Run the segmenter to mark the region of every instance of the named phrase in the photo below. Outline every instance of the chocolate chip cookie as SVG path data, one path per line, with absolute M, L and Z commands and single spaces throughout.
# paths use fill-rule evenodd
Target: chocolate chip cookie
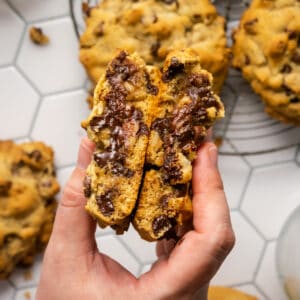
M 96 150 L 93 155 L 93 159 L 87 170 L 87 175 L 84 181 L 84 192 L 88 200 L 86 207 L 87 211 L 97 219 L 100 226 L 104 227 L 109 225 L 113 227 L 117 233 L 121 233 L 128 228 L 131 214 L 135 206 L 141 181 L 152 116 L 155 112 L 157 95 L 159 93 L 158 78 L 159 71 L 153 67 L 147 67 L 142 59 L 136 54 L 129 55 L 125 50 L 117 52 L 96 87 L 94 97 L 93 109 L 88 119 L 81 124 L 87 131 L 89 137 L 96 145 Z
M 249 8 L 244 14 L 237 29 L 233 33 L 234 44 L 233 49 L 234 56 L 233 63 L 234 66 L 241 69 L 245 78 L 250 82 L 252 87 L 262 98 L 265 104 L 266 110 L 270 115 L 284 122 L 300 125 L 300 14 L 300 2 L 295 0 L 290 0 L 286 1 L 280 0 L 276 1 L 268 0 L 254 0 Z
M 155 117 L 153 118 L 146 157 L 146 172 L 136 212 L 134 217 L 133 224 L 143 238 L 150 241 L 176 235 L 176 230 L 192 217 L 191 189 L 192 169 L 192 163 L 195 158 L 197 149 L 204 139 L 208 129 L 218 119 L 224 117 L 224 108 L 220 99 L 212 90 L 213 81 L 212 75 L 200 67 L 200 59 L 194 51 L 190 49 L 171 52 L 167 57 L 162 72 L 160 93 Z
M 15 144 L 11 141 L 0 141 L 0 278 L 6 278 L 17 264 L 28 265 L 32 263 L 34 254 L 44 248 L 49 239 L 53 224 L 56 206 L 55 196 L 59 190 L 59 186 L 55 178 L 55 172 L 53 164 L 53 153 L 52 149 L 39 142 L 24 143 L 19 145 Z
M 87 10 L 86 29 L 80 39 L 80 60 L 85 67 L 92 81 L 96 84 L 99 78 L 103 74 L 108 63 L 112 58 L 116 48 L 124 49 L 131 53 L 135 51 L 145 60 L 146 64 L 162 67 L 164 61 L 169 52 L 188 47 L 193 48 L 199 55 L 202 67 L 212 73 L 214 77 L 214 91 L 219 92 L 226 77 L 230 52 L 226 46 L 225 27 L 225 19 L 218 15 L 216 10 L 209 0 L 140 0 L 136 1 L 124 0 L 102 0 L 97 7 Z

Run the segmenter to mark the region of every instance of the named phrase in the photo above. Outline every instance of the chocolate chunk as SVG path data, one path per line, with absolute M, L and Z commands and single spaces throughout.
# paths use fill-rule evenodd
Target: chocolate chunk
M 251 61 L 249 56 L 247 55 L 245 55 L 245 65 L 250 65 Z
M 171 63 L 167 70 L 162 74 L 162 80 L 165 82 L 167 82 L 171 80 L 177 75 L 184 72 L 184 64 L 179 61 L 176 57 L 172 57 L 174 58 L 171 58 Z
M 157 95 L 158 93 L 158 87 L 152 84 L 150 77 L 150 75 L 146 72 L 145 71 L 146 87 L 149 93 L 153 95 Z
M 174 186 L 173 185 L 174 191 L 174 193 L 176 197 L 185 197 L 187 193 L 187 185 L 185 184 L 179 184 Z
M 300 64 L 300 49 L 297 49 L 293 54 L 291 58 L 292 61 L 297 64 Z
M 254 26 L 253 28 L 254 24 L 256 24 L 258 21 L 258 19 L 256 18 L 253 19 L 248 21 L 244 23 L 244 28 L 248 33 L 253 34 L 255 33 Z
M 288 35 L 288 39 L 293 40 L 291 39 L 296 39 L 298 35 L 297 31 L 288 29 L 286 27 L 285 31 L 286 31 Z
M 139 125 L 139 129 L 137 133 L 137 135 L 138 137 L 143 135 L 148 136 L 149 134 L 149 129 L 147 125 L 144 123 L 142 121 Z
M 160 41 L 156 41 L 155 43 L 151 45 L 150 52 L 153 57 L 157 57 L 158 55 L 158 51 L 161 45 Z
M 292 67 L 288 64 L 284 64 L 280 70 L 281 73 L 285 73 L 286 74 L 291 73 L 292 69 Z
M 210 82 L 208 76 L 207 76 L 203 74 L 197 74 L 193 73 L 188 76 L 188 79 L 192 86 L 199 87 L 197 88 L 204 87 L 208 87 L 210 86 Z
M 160 203 L 163 210 L 167 210 L 168 208 L 168 201 L 171 195 L 163 195 L 160 199 Z
M 182 177 L 182 171 L 180 165 L 178 164 L 178 160 L 176 155 L 176 151 L 170 147 L 165 150 L 164 157 L 164 161 L 163 168 L 164 172 L 163 179 L 165 182 L 168 182 L 172 180 L 180 180 Z
M 104 23 L 102 20 L 100 23 L 99 22 L 95 28 L 94 27 L 93 33 L 98 37 L 102 36 L 104 33 Z
M 9 180 L 7 180 L 1 183 L 0 184 L 0 195 L 7 195 L 9 191 L 12 186 L 12 182 Z
M 89 176 L 85 176 L 83 183 L 83 185 L 84 189 L 83 189 L 85 197 L 88 197 L 86 198 L 90 197 L 92 191 L 91 190 L 91 178 Z
M 299 103 L 300 102 L 300 98 L 296 97 L 294 97 L 290 99 L 290 103 Z
M 203 16 L 202 18 L 201 14 L 193 14 L 191 19 L 193 23 L 203 23 Z
M 282 88 L 287 96 L 289 96 L 293 94 L 293 92 L 287 85 L 283 84 L 282 83 Z
M 167 231 L 171 229 L 172 228 L 172 224 L 170 219 L 165 215 L 161 215 L 157 217 L 153 220 L 152 227 L 152 229 L 155 235 L 158 235 L 162 230 Z
M 134 173 L 134 171 L 126 167 L 122 164 L 118 162 L 113 162 L 111 170 L 112 174 L 118 176 L 123 176 L 129 178 L 133 177 Z
M 38 162 L 42 159 L 42 155 L 40 151 L 39 150 L 36 150 L 32 151 L 33 152 L 27 154 L 29 158 L 33 159 L 37 162 Z
M 106 191 L 104 194 L 98 195 L 96 197 L 97 204 L 101 212 L 104 216 L 110 216 L 114 211 L 113 199 L 115 198 L 118 192 L 116 189 L 113 189 Z
M 168 118 L 159 118 L 155 119 L 151 126 L 151 129 L 157 131 L 162 139 L 169 131 L 170 125 L 170 119 Z

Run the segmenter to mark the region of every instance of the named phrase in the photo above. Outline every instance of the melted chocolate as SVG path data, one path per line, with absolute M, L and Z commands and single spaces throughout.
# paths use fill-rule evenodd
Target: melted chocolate
M 292 72 L 292 67 L 288 64 L 284 64 L 282 68 L 280 70 L 281 73 L 288 74 Z
M 133 106 L 126 105 L 126 98 L 129 93 L 124 86 L 124 81 L 128 81 L 135 83 L 138 79 L 137 73 L 138 67 L 129 60 L 125 51 L 121 51 L 119 55 L 110 64 L 106 73 L 106 78 L 113 89 L 104 98 L 107 105 L 102 115 L 94 117 L 90 122 L 90 128 L 95 132 L 99 132 L 107 127 L 111 131 L 110 136 L 110 145 L 101 152 L 94 153 L 94 159 L 99 166 L 103 167 L 108 164 L 111 170 L 114 175 L 122 175 L 126 177 L 132 177 L 135 172 L 125 167 L 127 152 L 125 145 L 124 129 L 123 128 L 125 124 L 133 120 L 138 124 L 137 136 L 146 135 L 150 134 L 147 126 L 143 121 L 143 114 L 141 110 Z M 148 81 L 146 73 L 147 88 L 156 93 L 156 87 L 152 85 L 148 73 Z
M 12 182 L 10 181 L 6 181 L 0 185 L 0 195 L 7 195 L 12 185 Z
M 297 49 L 293 54 L 291 59 L 294 63 L 299 64 L 300 64 L 300 49 Z
M 35 150 L 30 153 L 28 153 L 28 157 L 35 160 L 37 162 L 41 160 L 42 159 L 42 155 L 40 151 L 39 150 Z
M 172 57 L 174 58 L 171 58 L 171 63 L 168 68 L 162 75 L 162 80 L 165 82 L 167 82 L 171 80 L 177 75 L 184 72 L 184 64 L 179 61 L 176 57 Z
M 149 93 L 153 95 L 157 95 L 158 93 L 158 87 L 152 84 L 150 79 L 150 75 L 146 72 L 145 73 L 146 82 L 146 87 Z
M 118 191 L 116 189 L 112 189 L 107 191 L 103 194 L 99 195 L 96 196 L 96 200 L 99 208 L 103 215 L 106 216 L 110 216 L 114 211 L 113 199 L 116 197 Z
M 156 41 L 155 43 L 151 45 L 150 52 L 153 57 L 158 57 L 158 51 L 161 45 L 160 41 Z
M 170 219 L 165 215 L 161 215 L 157 217 L 153 220 L 152 227 L 152 229 L 155 235 L 157 235 L 163 230 L 167 231 L 171 229 L 172 227 L 172 223 Z

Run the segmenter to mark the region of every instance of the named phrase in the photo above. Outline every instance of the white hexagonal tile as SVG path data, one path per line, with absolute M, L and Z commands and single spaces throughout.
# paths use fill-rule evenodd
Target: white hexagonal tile
M 10 139 L 20 137 L 27 135 L 30 128 L 32 119 L 39 101 L 39 96 L 22 76 L 12 67 L 0 69 L 0 89 L 1 93 L 0 102 L 0 128 L 2 128 L 0 135 L 0 139 Z
M 119 237 L 136 255 L 140 261 L 141 262 L 145 264 L 151 263 L 155 261 L 157 259 L 156 252 L 155 247 L 156 249 L 156 243 L 152 242 L 151 243 L 143 240 L 138 234 L 132 225 L 131 225 L 128 231 L 123 235 Z
M 128 251 L 121 242 L 117 240 L 118 239 L 114 236 L 102 236 L 96 238 L 99 251 L 109 256 L 118 262 L 122 265 L 133 274 L 137 277 L 139 270 L 139 264 L 136 260 Z
M 248 179 L 250 172 L 250 167 L 246 163 L 241 157 L 233 156 L 224 156 L 220 155 L 219 160 L 219 166 L 223 181 L 228 203 L 231 209 L 237 208 L 241 199 L 242 194 Z
M 14 295 L 14 289 L 8 281 L 0 281 L 0 299 L 3 300 L 12 300 Z
M 82 87 L 85 81 L 86 77 L 85 73 L 78 59 L 78 42 L 75 35 L 72 23 L 69 17 L 35 24 L 33 25 L 39 27 L 49 36 L 50 41 L 48 45 L 42 46 L 38 46 L 32 42 L 27 34 L 23 42 L 17 61 L 18 65 L 26 74 L 38 88 L 44 94 L 50 93 Z
M 60 186 L 60 191 L 57 195 L 56 198 L 59 200 L 61 198 L 63 190 L 64 190 L 65 185 L 69 179 L 75 167 L 75 165 L 72 166 L 63 168 L 57 170 L 57 178 L 59 182 Z
M 296 150 L 296 147 L 293 147 L 279 151 L 271 152 L 272 153 L 258 155 L 246 156 L 247 161 L 254 167 L 259 166 L 261 166 L 273 164 L 290 161 L 294 159 Z
M 252 174 L 241 208 L 244 212 L 264 235 L 268 239 L 273 239 L 277 237 L 286 219 L 289 215 L 297 206 L 300 200 L 299 190 L 300 168 L 295 163 L 289 162 L 291 163 L 280 164 L 273 166 L 255 169 Z
M 236 238 L 236 244 L 233 250 L 225 261 L 221 268 L 215 277 L 212 281 L 212 285 L 235 285 L 240 284 L 251 281 L 253 279 L 255 270 L 256 270 L 262 250 L 264 246 L 264 241 L 250 225 L 245 220 L 238 212 L 233 212 L 231 215 L 233 227 L 235 232 Z
M 288 300 L 282 287 L 279 278 L 276 266 L 276 255 L 275 257 L 276 243 L 272 242 L 268 244 L 265 252 L 259 269 L 257 275 L 255 282 L 259 288 L 263 291 L 266 296 L 273 300 Z
M 16 52 L 19 46 L 20 39 L 22 35 L 24 25 L 22 21 L 11 9 L 4 1 L 0 1 L 0 38 L 1 42 L 0 53 L 0 65 L 8 64 L 12 62 L 16 54 Z
M 42 140 L 53 147 L 55 151 L 56 163 L 57 167 L 73 164 L 76 162 L 78 149 L 81 137 L 85 135 L 85 131 L 80 126 L 81 121 L 87 117 L 89 112 L 85 101 L 86 95 L 85 91 L 80 90 L 78 91 L 70 92 L 44 98 L 42 103 L 33 129 L 32 136 L 33 140 Z
M 16 295 L 14 300 L 33 300 L 35 299 L 36 289 L 37 288 L 23 288 L 25 289 L 21 289 L 16 292 Z
M 140 275 L 141 275 L 151 270 L 152 264 L 146 264 L 148 265 L 144 265 L 141 270 Z
M 27 1 L 19 0 L 10 0 L 11 5 L 17 10 L 19 14 L 23 16 L 26 21 L 31 22 L 43 19 L 47 19 L 60 16 L 66 15 L 69 11 L 68 1 L 66 0 L 60 1 L 62 0 L 46 0 L 48 1 L 40 0 L 25 0 Z
M 30 268 L 19 268 L 19 267 L 14 270 L 10 277 L 11 282 L 18 288 L 32 287 L 32 286 L 37 284 L 39 280 L 43 257 L 42 253 L 35 256 L 34 262 Z
M 249 294 L 249 295 L 257 297 L 257 299 L 262 300 L 267 300 L 257 288 L 252 284 L 247 284 L 245 285 L 241 285 L 236 287 L 237 289 L 241 291 Z

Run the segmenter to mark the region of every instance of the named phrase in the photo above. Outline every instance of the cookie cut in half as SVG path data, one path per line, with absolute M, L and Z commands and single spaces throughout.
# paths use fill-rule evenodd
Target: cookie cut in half
M 234 56 L 233 65 L 242 71 L 243 75 L 250 83 L 254 91 L 261 96 L 264 103 L 266 112 L 278 120 L 296 125 L 300 125 L 300 2 L 296 0 L 281 1 L 261 0 L 254 0 L 244 14 L 237 29 L 233 32 L 233 38 L 234 42 L 233 51 Z
M 151 241 L 167 237 L 176 236 L 177 230 L 192 218 L 191 186 L 192 172 L 192 163 L 196 156 L 196 152 L 199 146 L 204 140 L 208 129 L 218 119 L 224 117 L 224 107 L 219 97 L 212 90 L 213 82 L 212 75 L 201 68 L 199 55 L 191 49 L 171 52 L 166 58 L 161 79 L 161 88 L 158 101 L 158 108 L 152 122 L 146 158 L 146 172 L 133 223 L 142 238 Z
M 143 60 L 136 54 L 129 55 L 126 51 L 118 51 L 108 66 L 106 72 L 101 78 L 96 87 L 94 97 L 93 109 L 88 119 L 81 124 L 87 131 L 89 138 L 97 145 L 92 160 L 87 170 L 87 174 L 84 183 L 84 192 L 88 200 L 86 208 L 89 213 L 96 218 L 101 227 L 112 226 L 118 233 L 122 233 L 129 227 L 130 217 L 137 201 L 139 189 L 143 174 L 144 162 L 152 118 L 155 113 L 157 97 L 159 90 L 159 73 L 157 69 L 146 66 Z
M 53 162 L 54 156 L 52 149 L 39 142 L 32 142 L 17 145 L 10 141 L 0 141 L 0 279 L 6 278 L 12 271 L 16 265 L 29 265 L 33 262 L 33 258 L 35 254 L 44 248 L 48 241 L 52 230 L 56 207 L 56 202 L 54 198 L 59 190 L 59 186 L 56 180 Z

